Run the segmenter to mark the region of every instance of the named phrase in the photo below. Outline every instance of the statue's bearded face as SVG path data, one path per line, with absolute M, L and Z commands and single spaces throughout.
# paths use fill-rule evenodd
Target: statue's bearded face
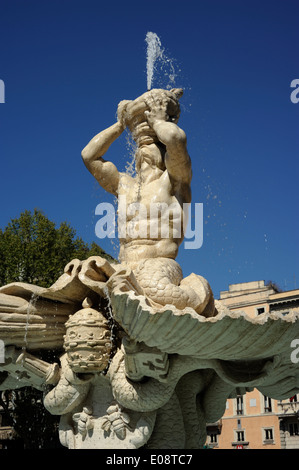
M 164 156 L 160 149 L 154 146 L 150 146 L 151 148 L 145 145 L 137 149 L 135 156 L 136 166 L 136 170 L 138 174 L 142 168 L 142 164 L 145 163 L 152 169 L 158 168 L 163 171 L 166 169 L 164 161 Z

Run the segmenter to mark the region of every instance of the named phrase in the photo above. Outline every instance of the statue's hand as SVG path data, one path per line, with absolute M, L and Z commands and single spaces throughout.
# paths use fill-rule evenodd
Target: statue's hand
M 162 94 L 152 93 L 145 99 L 145 101 L 150 111 L 146 110 L 144 113 L 147 119 L 149 125 L 153 128 L 154 124 L 158 121 L 169 121 L 169 116 L 167 112 L 168 103 L 166 95 Z
M 122 292 L 128 292 L 133 290 L 137 295 L 144 295 L 143 289 L 140 286 L 134 274 L 130 268 L 124 268 L 120 267 L 116 272 L 112 274 L 106 283 L 106 285 L 110 292 L 113 292 L 115 288 L 119 287 Z
M 126 123 L 127 117 L 127 107 L 130 102 L 131 104 L 131 101 L 129 100 L 123 100 L 118 104 L 117 115 L 118 121 L 122 126 L 125 129 L 127 126 L 127 121 Z

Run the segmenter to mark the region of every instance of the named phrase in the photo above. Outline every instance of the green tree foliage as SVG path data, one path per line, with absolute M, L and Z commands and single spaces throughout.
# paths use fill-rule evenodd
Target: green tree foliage
M 111 256 L 107 254 L 95 243 L 89 245 L 76 236 L 75 230 L 66 222 L 61 223 L 58 228 L 39 210 L 35 209 L 33 213 L 29 211 L 22 212 L 20 217 L 12 220 L 4 230 L 0 230 L 0 286 L 13 282 L 23 282 L 38 285 L 42 287 L 50 287 L 63 272 L 67 263 L 75 258 L 82 260 L 95 255 L 101 256 L 111 261 L 115 261 Z M 7 424 L 12 425 L 18 436 L 10 443 L 10 447 L 38 448 L 52 448 L 61 447 L 58 437 L 58 425 L 59 417 L 50 415 L 43 406 L 43 395 L 41 391 L 26 387 L 17 391 L 6 391 L 7 404 L 2 398 L 0 393 L 0 408 L 4 412 Z M 48 351 L 50 356 L 56 353 Z M 50 358 L 49 362 L 53 362 Z
M 43 393 L 29 387 L 24 388 L 7 391 L 0 393 L 0 406 L 3 410 L 2 419 L 2 426 L 11 426 L 13 429 L 13 437 L 3 442 L 0 441 L 0 445 L 7 449 L 23 448 L 24 449 L 37 449 L 58 448 L 62 447 L 59 441 L 59 417 L 51 415 L 45 409 L 43 405 Z
M 48 287 L 53 284 L 62 273 L 65 266 L 68 262 L 75 258 L 82 260 L 94 255 L 98 255 L 111 260 L 114 259 L 104 252 L 101 247 L 93 242 L 90 246 L 80 238 L 76 237 L 75 230 L 67 223 L 63 221 L 57 229 L 54 222 L 50 221 L 40 210 L 35 209 L 33 213 L 29 211 L 24 211 L 19 218 L 12 219 L 5 229 L 0 231 L 0 285 L 4 285 L 12 282 L 24 282 L 41 286 L 42 287 Z

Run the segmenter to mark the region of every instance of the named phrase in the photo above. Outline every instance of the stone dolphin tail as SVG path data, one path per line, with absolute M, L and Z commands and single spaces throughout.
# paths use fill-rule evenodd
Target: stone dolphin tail
M 163 406 L 169 401 L 173 394 L 179 381 L 190 372 L 197 371 L 214 370 L 221 381 L 227 384 L 230 391 L 234 389 L 236 385 L 236 380 L 230 373 L 229 365 L 219 360 L 207 360 L 192 356 L 169 355 L 169 369 L 166 377 L 162 380 L 150 378 L 143 383 L 132 381 L 128 376 L 125 365 L 125 354 L 123 350 L 119 350 L 114 357 L 110 366 L 108 373 L 114 397 L 120 404 L 126 408 L 130 408 L 136 411 L 151 411 L 156 410 Z M 269 364 L 267 360 L 261 365 L 256 365 L 256 371 L 252 368 L 247 376 L 244 375 L 242 385 L 249 387 L 253 383 L 258 384 L 259 382 L 263 383 L 268 375 Z M 207 383 L 197 377 L 197 394 L 202 390 Z M 202 386 L 198 385 L 202 382 Z
M 147 298 L 160 305 L 164 305 L 171 304 L 182 310 L 187 307 L 191 307 L 199 314 L 206 316 L 212 316 L 216 314 L 212 291 L 207 281 L 202 277 L 193 273 L 184 279 L 181 268 L 175 260 L 162 258 L 155 258 L 142 261 L 138 264 L 134 273 L 139 284 Z
M 58 383 L 44 398 L 44 406 L 51 414 L 58 415 L 66 414 L 72 411 L 85 400 L 90 388 L 89 382 L 85 380 L 80 380 L 72 371 L 68 364 L 66 356 L 61 356 L 61 369 L 62 371 L 60 379 Z

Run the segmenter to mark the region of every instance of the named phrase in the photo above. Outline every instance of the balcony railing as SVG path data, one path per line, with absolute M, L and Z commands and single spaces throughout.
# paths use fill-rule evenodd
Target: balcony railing
M 299 413 L 299 402 L 290 402 L 292 401 L 284 402 L 278 402 L 280 401 L 277 402 L 279 414 L 288 415 L 295 415 Z

